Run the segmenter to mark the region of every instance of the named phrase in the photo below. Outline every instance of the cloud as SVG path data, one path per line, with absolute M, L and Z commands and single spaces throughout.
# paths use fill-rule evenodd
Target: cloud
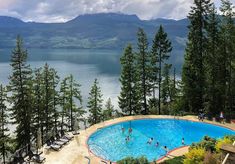
M 92 13 L 111 12 L 119 12 L 127 14 L 136 14 L 139 18 L 143 19 L 164 18 L 180 19 L 186 17 L 191 5 L 193 4 L 193 0 L 26 0 L 1 0 L 0 7 L 0 15 L 4 15 L 16 17 L 21 19 L 25 21 L 50 22 L 64 22 L 74 18 L 75 17 L 82 14 Z M 218 6 L 220 0 L 214 0 Z M 231 0 L 231 2 L 235 3 L 235 0 Z

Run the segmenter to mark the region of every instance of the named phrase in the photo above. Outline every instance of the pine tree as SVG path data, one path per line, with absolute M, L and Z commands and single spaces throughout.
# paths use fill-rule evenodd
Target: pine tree
M 58 115 L 57 112 L 58 112 L 55 108 L 55 98 L 56 94 L 55 87 L 58 80 L 57 78 L 58 78 L 55 72 L 56 72 L 52 67 L 51 69 L 47 63 L 44 66 L 42 74 L 43 78 L 43 102 L 44 106 L 43 117 L 43 121 L 46 134 L 46 137 L 49 137 L 49 132 L 56 131 L 55 126 L 55 119 L 54 117 Z
M 67 78 L 64 78 L 61 83 L 60 90 L 60 104 L 62 108 L 61 111 L 61 131 L 65 130 L 64 129 L 64 121 L 66 114 L 67 112 L 68 114 L 68 90 L 69 90 L 67 82 Z
M 161 97 L 163 105 L 167 105 L 170 99 L 171 81 L 170 74 L 170 70 L 172 66 L 171 64 L 164 64 L 162 78 L 163 76 L 162 85 L 162 97 Z
M 101 120 L 102 112 L 101 114 L 102 108 L 102 96 L 100 87 L 98 86 L 99 84 L 97 80 L 96 78 L 89 94 L 90 96 L 88 98 L 88 104 L 87 106 L 89 110 L 90 114 L 88 118 L 88 122 L 92 125 L 100 122 Z
M 170 87 L 170 97 L 169 95 L 170 99 L 170 102 L 173 102 L 176 98 L 178 91 L 177 87 L 177 83 L 178 83 L 176 79 L 176 69 L 174 66 L 173 75 L 173 79 L 171 80 Z
M 106 103 L 105 106 L 105 110 L 103 112 L 103 120 L 108 120 L 112 118 L 113 117 L 112 114 L 114 111 L 114 106 L 113 106 L 110 98 L 109 98 Z
M 9 88 L 12 94 L 10 98 L 12 105 L 11 112 L 12 110 L 12 119 L 16 125 L 16 136 L 17 148 L 24 146 L 29 143 L 30 143 L 31 128 L 31 124 L 32 104 L 31 105 L 32 99 L 32 72 L 29 65 L 28 66 L 26 62 L 27 58 L 27 51 L 23 49 L 23 43 L 22 39 L 18 36 L 17 38 L 16 45 L 15 49 L 12 52 L 11 64 L 12 70 L 12 74 L 9 79 L 10 79 Z
M 163 28 L 164 27 L 160 26 L 158 32 L 157 32 L 153 41 L 152 52 L 152 66 L 154 69 L 155 70 L 154 73 L 158 72 L 158 79 L 159 101 L 158 105 L 159 111 L 159 115 L 161 112 L 161 90 L 162 72 L 162 63 L 163 63 L 169 58 L 169 54 L 172 50 L 171 43 L 168 39 L 167 37 L 167 33 L 165 33 Z M 157 80 L 157 74 L 156 74 L 153 80 Z
M 58 122 L 59 112 L 58 113 L 57 107 L 59 104 L 59 94 L 57 90 L 56 89 L 59 83 L 59 76 L 58 76 L 56 71 L 55 69 L 51 69 L 52 83 L 53 86 L 52 87 L 53 104 L 53 112 L 52 116 L 54 120 L 54 124 L 53 125 L 56 133 L 58 132 L 57 130 L 58 128 L 58 124 L 57 126 Z
M 222 52 L 223 53 L 225 58 L 227 59 L 225 64 L 226 66 L 226 71 L 225 69 L 226 75 L 226 88 L 225 105 L 226 115 L 228 115 L 230 119 L 230 117 L 233 110 L 233 97 L 235 97 L 235 93 L 232 92 L 233 88 L 232 81 L 233 81 L 232 76 L 232 72 L 234 72 L 235 68 L 234 69 L 233 63 L 235 59 L 235 52 L 234 54 L 235 48 L 234 40 L 235 36 L 235 27 L 233 17 L 235 16 L 233 4 L 228 0 L 221 0 L 222 4 L 220 8 L 220 10 L 222 13 L 223 18 L 222 19 L 222 25 L 221 30 L 223 39 L 223 43 Z
M 118 96 L 119 102 L 119 106 L 123 113 L 131 115 L 134 113 L 139 113 L 139 112 L 141 108 L 140 99 L 140 95 L 138 92 L 138 84 L 135 63 L 135 57 L 133 52 L 132 51 L 132 46 L 130 45 L 129 44 L 126 48 L 124 53 L 120 60 L 122 67 L 121 75 L 120 79 L 121 85 L 121 90 L 119 98 Z
M 199 109 L 203 109 L 203 97 L 205 92 L 204 88 L 205 84 L 205 74 L 204 70 L 205 70 L 204 66 L 206 51 L 206 36 L 205 32 L 207 15 L 209 9 L 211 5 L 210 0 L 194 0 L 194 6 L 192 7 L 188 17 L 190 21 L 188 39 L 187 48 L 186 46 L 185 62 L 183 68 L 182 74 L 182 78 L 184 85 L 184 99 L 186 104 L 185 109 L 197 113 Z
M 159 70 L 159 64 L 158 66 L 159 61 L 157 49 L 156 45 L 153 44 L 155 43 L 153 43 L 151 51 L 150 69 L 150 80 L 152 92 L 152 96 L 153 96 L 152 100 L 156 100 L 156 89 L 158 88 L 159 78 L 158 80 Z M 157 103 L 156 106 L 158 106 Z
M 219 20 L 217 15 L 215 6 L 213 4 L 209 10 L 207 24 L 206 28 L 207 36 L 207 47 L 206 51 L 207 55 L 206 55 L 204 64 L 205 70 L 205 77 L 206 75 L 205 84 L 204 104 L 204 108 L 210 116 L 214 116 L 219 114 L 219 111 L 222 111 L 223 105 L 223 92 L 224 94 L 223 87 L 224 89 L 223 84 L 224 86 L 223 79 L 225 78 L 221 79 L 218 75 L 222 73 L 223 75 L 223 55 L 221 56 L 219 48 L 220 47 Z M 221 80 L 222 80 L 222 84 L 221 85 Z
M 43 133 L 43 117 L 44 117 L 43 113 L 44 109 L 43 100 L 43 86 L 42 69 L 40 68 L 34 71 L 33 89 L 33 110 L 32 114 L 33 130 L 33 134 L 36 139 L 37 135 L 37 131 L 40 129 L 42 135 Z M 43 136 L 42 138 L 42 143 L 43 141 Z
M 139 85 L 139 91 L 137 92 L 141 93 L 141 102 L 143 106 L 144 112 L 144 114 L 148 114 L 149 113 L 147 101 L 147 97 L 150 93 L 150 86 L 151 88 L 150 79 L 150 69 L 151 71 L 150 63 L 151 57 L 149 52 L 148 51 L 148 42 L 146 34 L 143 29 L 139 28 L 137 35 L 138 39 L 138 43 L 137 45 L 138 49 L 138 53 L 136 53 L 137 71 L 138 74 L 137 77 L 140 84 Z
M 7 96 L 6 90 L 1 83 L 0 88 L 0 153 L 2 157 L 3 161 L 1 161 L 5 164 L 6 162 L 6 155 L 8 150 L 7 146 L 9 142 L 10 139 L 9 134 L 9 129 L 5 126 L 9 123 L 7 122 L 8 114 L 8 110 L 6 106 Z
M 78 107 L 77 106 L 75 102 L 79 102 L 81 106 L 82 104 L 82 98 L 80 89 L 81 85 L 76 82 L 73 77 L 73 75 L 69 75 L 71 76 L 67 77 L 68 91 L 68 97 L 67 97 L 69 109 L 70 109 L 70 118 L 69 116 L 70 124 L 70 130 L 75 130 L 73 129 L 74 125 L 74 121 L 75 115 L 76 114 L 80 116 L 84 116 L 82 115 L 86 112 L 83 110 L 82 111 L 82 106 Z

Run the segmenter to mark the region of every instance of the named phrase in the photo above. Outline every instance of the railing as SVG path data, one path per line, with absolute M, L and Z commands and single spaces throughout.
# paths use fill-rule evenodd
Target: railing
M 102 160 L 100 161 L 106 164 L 108 164 L 106 161 Z
M 225 164 L 230 154 L 231 153 L 227 153 L 222 163 L 223 164 Z M 235 146 L 235 140 L 232 145 Z
M 88 164 L 90 164 L 90 158 L 86 156 L 85 157 L 87 160 L 88 158 Z
M 107 152 L 108 152 L 102 149 L 100 146 L 94 143 L 92 143 L 88 145 L 94 145 L 95 147 L 92 147 L 93 150 L 95 150 L 95 152 L 99 153 L 100 155 L 104 156 L 105 159 L 107 159 L 107 156 L 105 156 L 105 154 L 109 155 Z M 91 147 L 90 148 L 91 148 Z

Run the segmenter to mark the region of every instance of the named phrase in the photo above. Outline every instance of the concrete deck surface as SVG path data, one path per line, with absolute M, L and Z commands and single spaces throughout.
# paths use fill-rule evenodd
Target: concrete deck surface
M 139 115 L 137 116 L 130 116 L 113 119 L 93 125 L 85 130 L 80 131 L 80 134 L 75 136 L 73 140 L 71 141 L 66 145 L 59 151 L 45 151 L 44 150 L 43 155 L 46 159 L 46 160 L 45 164 L 88 164 L 88 159 L 85 158 L 85 156 L 89 157 L 91 161 L 89 162 L 92 164 L 104 164 L 100 158 L 91 153 L 88 149 L 86 142 L 89 136 L 97 130 L 97 129 L 117 123 L 125 121 L 133 120 L 137 119 L 158 118 L 162 118 L 181 119 L 193 121 L 198 121 L 197 117 L 195 116 L 190 116 L 178 117 L 163 115 Z M 188 152 L 188 146 L 173 150 L 166 157 L 158 161 L 158 162 L 162 162 L 164 160 L 175 157 L 176 156 L 180 156 Z M 223 124 L 211 121 L 204 120 L 206 121 L 203 122 L 211 123 L 213 124 L 222 126 L 235 130 L 235 125 L 234 123 L 230 124 L 227 123 Z

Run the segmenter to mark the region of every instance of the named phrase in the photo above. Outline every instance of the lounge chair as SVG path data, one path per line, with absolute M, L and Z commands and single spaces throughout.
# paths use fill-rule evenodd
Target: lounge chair
M 55 134 L 57 135 L 55 136 L 57 140 L 65 143 L 65 144 L 69 142 L 70 141 L 66 138 L 62 138 L 59 134 Z
M 77 131 L 73 131 L 72 134 L 74 135 L 78 135 L 81 134 Z
M 32 160 L 38 163 L 42 163 L 45 162 L 46 158 L 41 156 L 37 154 L 33 156 Z
M 46 143 L 48 147 L 56 151 L 57 151 L 62 147 L 59 145 L 57 145 L 53 143 L 52 143 L 49 139 Z
M 29 145 L 26 145 L 26 146 L 22 148 L 15 151 L 15 152 L 10 158 L 8 162 L 10 164 L 26 164 L 30 162 L 24 159 L 28 156 L 28 151 Z
M 62 137 L 60 138 L 71 140 L 75 137 L 74 136 L 70 136 L 70 135 L 64 133 L 64 131 L 62 131 L 61 134 Z
M 34 162 L 38 163 L 42 163 L 47 159 L 43 157 L 38 154 L 35 154 L 31 151 L 29 151 L 29 155 L 28 153 L 29 157 L 29 159 L 33 161 Z
M 61 141 L 55 140 L 54 136 L 53 138 L 52 136 L 50 139 L 51 142 L 62 147 L 64 144 L 67 144 Z
M 9 164 L 27 164 L 30 162 L 25 161 L 23 157 L 21 156 L 19 157 L 13 156 L 12 159 L 11 158 Z

